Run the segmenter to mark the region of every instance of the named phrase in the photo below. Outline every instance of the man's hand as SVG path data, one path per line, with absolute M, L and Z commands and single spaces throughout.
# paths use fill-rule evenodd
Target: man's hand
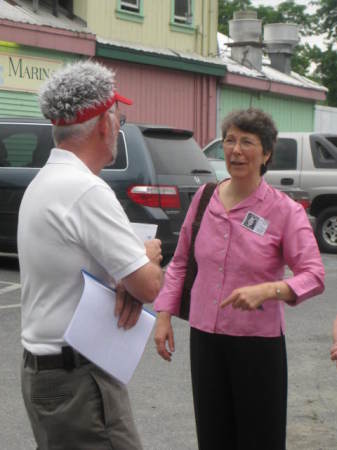
M 120 316 L 118 322 L 118 327 L 122 327 L 125 329 L 129 329 L 133 327 L 137 322 L 141 313 L 142 309 L 142 303 L 133 297 L 127 292 L 122 283 L 119 283 L 116 288 L 116 299 L 115 310 L 114 312 L 116 317 Z
M 159 265 L 160 265 L 161 262 L 163 258 L 161 251 L 161 240 L 157 239 L 154 239 L 146 241 L 144 243 L 146 249 L 146 253 L 151 262 L 155 263 Z

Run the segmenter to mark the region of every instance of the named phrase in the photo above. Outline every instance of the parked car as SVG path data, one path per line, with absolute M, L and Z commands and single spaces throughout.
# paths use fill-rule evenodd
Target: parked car
M 307 210 L 311 204 L 308 193 L 299 188 L 288 186 L 282 186 L 281 190 L 293 199 L 301 204 Z M 218 181 L 222 181 L 227 178 L 230 178 L 230 175 L 227 169 L 226 163 L 224 159 L 214 158 L 208 158 L 208 159 L 215 172 Z
M 321 250 L 330 253 L 337 253 L 337 135 L 309 132 L 303 132 L 293 133 L 283 132 L 279 134 L 272 162 L 265 177 L 270 184 L 290 194 L 302 203 L 308 204 L 307 198 L 301 199 L 302 193 L 309 196 L 308 214 L 316 220 L 314 228 L 317 241 Z M 221 138 L 217 138 L 204 147 L 204 154 L 211 160 L 215 158 L 225 160 Z
M 125 124 L 119 133 L 118 144 L 118 157 L 114 166 L 103 169 L 100 175 L 114 190 L 131 222 L 154 223 L 158 225 L 157 237 L 162 240 L 164 263 L 172 256 L 176 246 L 181 226 L 192 197 L 201 184 L 216 181 L 215 174 L 207 159 L 194 139 L 191 131 L 151 125 Z M 45 163 L 53 146 L 50 123 L 42 119 L 0 118 L 0 252 L 16 252 L 16 237 L 19 206 L 26 187 Z

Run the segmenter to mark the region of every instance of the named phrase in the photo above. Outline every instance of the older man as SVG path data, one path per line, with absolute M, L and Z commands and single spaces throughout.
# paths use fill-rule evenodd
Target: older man
M 149 241 L 144 245 L 134 233 L 126 216 L 113 191 L 97 174 L 105 166 L 114 162 L 117 152 L 117 140 L 121 118 L 118 103 L 132 104 L 129 100 L 117 93 L 113 73 L 102 65 L 91 62 L 78 62 L 57 71 L 40 92 L 41 111 L 53 124 L 53 134 L 55 145 L 47 162 L 26 190 L 19 212 L 18 244 L 22 289 L 22 342 L 24 349 L 22 369 L 22 388 L 24 400 L 39 450 L 59 449 L 70 450 L 98 449 L 137 450 L 142 448 L 133 420 L 126 388 L 64 343 L 63 336 L 81 296 L 83 285 L 81 269 L 85 269 L 97 277 L 118 286 L 117 312 L 120 325 L 128 328 L 136 323 L 143 302 L 152 302 L 160 290 L 162 274 L 159 264 L 162 258 L 159 240 Z

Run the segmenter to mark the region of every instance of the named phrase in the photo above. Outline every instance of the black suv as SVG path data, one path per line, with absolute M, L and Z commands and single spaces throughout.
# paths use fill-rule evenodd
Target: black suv
M 200 185 L 209 182 L 214 182 L 216 178 L 214 172 L 190 131 L 158 126 L 150 126 L 134 124 L 126 124 L 121 129 L 118 142 L 118 157 L 114 166 L 102 170 L 100 175 L 114 190 L 131 222 L 158 223 L 157 237 L 162 240 L 162 248 L 165 263 L 172 255 L 176 246 L 180 229 L 192 197 Z M 0 252 L 16 252 L 16 237 L 19 206 L 25 189 L 30 182 L 47 160 L 53 144 L 50 123 L 42 119 L 0 118 Z

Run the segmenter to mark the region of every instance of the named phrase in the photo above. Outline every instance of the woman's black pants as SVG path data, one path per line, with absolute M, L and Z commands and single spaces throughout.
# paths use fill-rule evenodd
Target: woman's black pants
M 285 341 L 284 336 L 270 338 L 260 337 L 240 337 L 209 333 L 191 328 L 190 343 L 192 384 L 199 450 L 285 450 L 286 446 L 287 375 L 287 365 Z

